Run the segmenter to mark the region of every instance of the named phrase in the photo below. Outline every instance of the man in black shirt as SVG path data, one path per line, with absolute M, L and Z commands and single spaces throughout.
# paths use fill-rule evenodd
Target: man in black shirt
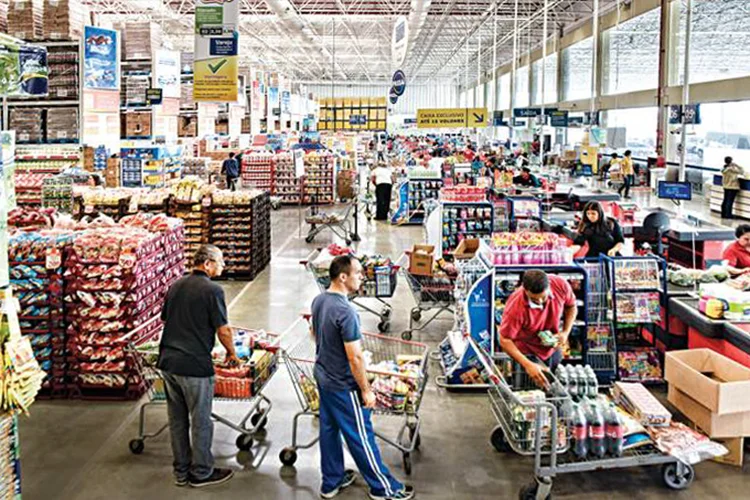
M 214 371 L 211 355 L 217 334 L 227 353 L 226 362 L 231 365 L 240 363 L 234 350 L 232 331 L 228 326 L 227 311 L 223 289 L 210 279 L 220 275 L 224 267 L 224 263 L 221 251 L 213 245 L 203 245 L 194 255 L 192 273 L 176 282 L 167 293 L 161 316 L 165 324 L 161 342 L 158 363 L 165 385 L 174 464 L 175 485 L 200 487 L 223 483 L 233 477 L 233 470 L 215 468 L 211 448 L 213 438 L 212 405 L 214 390 Z
M 235 157 L 235 153 L 231 152 L 226 160 L 223 161 L 222 166 L 222 173 L 226 176 L 227 184 L 227 188 L 232 191 L 236 191 L 237 180 L 240 176 L 240 165 L 238 161 Z

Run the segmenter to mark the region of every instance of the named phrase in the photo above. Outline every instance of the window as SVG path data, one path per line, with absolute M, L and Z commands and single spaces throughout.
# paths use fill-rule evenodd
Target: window
M 593 38 L 589 38 L 563 49 L 562 54 L 563 76 L 563 99 L 567 101 L 573 100 L 590 98 L 592 94 L 591 90 L 592 78 L 593 52 Z
M 633 158 L 640 158 L 644 159 L 655 154 L 657 122 L 657 107 L 649 107 L 607 111 L 604 116 L 604 123 L 606 124 L 608 141 L 617 152 L 621 153 L 630 148 Z M 623 140 L 624 144 L 612 142 L 616 139 Z
M 557 103 L 557 54 L 552 54 L 547 56 L 545 66 L 544 64 L 545 75 L 544 75 L 546 82 L 544 90 L 545 94 L 544 104 Z M 540 59 L 532 63 L 532 104 L 537 105 L 542 104 L 542 60 Z
M 690 82 L 694 83 L 725 79 L 750 75 L 750 3 L 746 0 L 694 0 L 692 21 L 690 69 Z M 686 7 L 683 1 L 676 1 L 673 8 L 679 8 L 678 25 L 674 30 L 678 32 L 677 55 L 672 60 L 674 65 L 672 79 L 672 84 L 681 84 L 684 80 L 684 62 Z
M 528 107 L 530 103 L 529 88 L 529 65 L 516 69 L 515 82 L 515 96 L 514 108 L 521 108 Z
M 615 94 L 658 88 L 659 48 L 661 13 L 661 8 L 646 13 L 603 32 L 603 94 Z
M 510 109 L 511 106 L 510 101 L 511 101 L 510 96 L 510 77 L 510 73 L 504 73 L 498 80 L 498 85 L 497 89 L 498 93 L 498 109 L 504 110 L 506 109 Z

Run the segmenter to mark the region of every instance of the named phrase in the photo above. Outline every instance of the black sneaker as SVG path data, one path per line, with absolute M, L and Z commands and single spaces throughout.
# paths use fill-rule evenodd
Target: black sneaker
M 392 495 L 376 495 L 371 492 L 368 493 L 370 500 L 412 500 L 415 496 L 414 486 L 404 486 L 404 489 L 397 492 Z
M 191 487 L 197 488 L 221 484 L 231 479 L 235 473 L 230 469 L 215 468 L 212 474 L 207 478 L 200 480 L 191 478 L 189 482 Z
M 356 475 L 353 470 L 347 469 L 345 472 L 344 477 L 340 485 L 333 490 L 325 493 L 323 492 L 320 493 L 320 497 L 324 499 L 329 499 L 333 498 L 339 494 L 342 490 L 350 486 L 354 483 L 356 479 Z
M 175 478 L 175 485 L 179 487 L 183 487 L 188 485 L 189 483 L 188 479 L 186 478 Z

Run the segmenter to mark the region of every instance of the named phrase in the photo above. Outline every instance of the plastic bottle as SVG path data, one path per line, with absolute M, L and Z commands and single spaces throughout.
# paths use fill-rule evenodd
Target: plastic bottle
M 588 422 L 589 450 L 595 457 L 600 458 L 604 457 L 607 451 L 607 448 L 605 438 L 605 421 L 598 403 L 594 402 L 590 402 L 588 406 L 588 413 L 587 418 Z
M 578 400 L 579 388 L 578 383 L 578 379 L 577 374 L 573 367 L 568 367 L 567 369 L 568 387 L 568 391 L 571 397 L 576 401 Z
M 245 359 L 249 358 L 249 342 L 245 331 L 240 330 L 235 333 L 234 339 L 234 344 L 236 356 L 240 358 Z
M 577 381 L 578 381 L 578 396 L 580 400 L 586 399 L 588 395 L 588 384 L 586 374 L 581 365 L 577 365 L 575 368 Z
M 572 424 L 572 435 L 574 442 L 573 452 L 577 458 L 584 459 L 588 454 L 588 429 L 586 417 L 582 407 L 580 404 L 576 404 L 573 409 Z
M 598 380 L 595 373 L 590 365 L 586 365 L 585 372 L 587 376 L 588 388 L 588 398 L 596 398 L 598 394 Z
M 557 368 L 555 374 L 560 383 L 565 390 L 568 391 L 569 380 L 566 366 L 560 364 Z
M 606 421 L 606 428 L 607 446 L 609 454 L 615 457 L 620 457 L 623 453 L 624 429 L 621 418 L 613 404 L 610 404 L 607 412 Z

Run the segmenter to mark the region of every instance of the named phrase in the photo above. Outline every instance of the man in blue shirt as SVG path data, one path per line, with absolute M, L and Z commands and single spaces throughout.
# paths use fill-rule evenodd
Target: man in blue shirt
M 234 158 L 236 153 L 230 152 L 229 154 L 229 158 L 225 160 L 222 165 L 222 173 L 226 176 L 227 184 L 227 188 L 232 191 L 236 191 L 236 182 L 240 175 L 240 169 L 238 161 Z
M 362 266 L 356 258 L 346 255 L 337 257 L 331 262 L 330 272 L 331 284 L 328 290 L 314 299 L 312 306 L 312 326 L 316 340 L 316 359 L 314 374 L 318 387 L 320 399 L 320 440 L 322 483 L 320 496 L 325 499 L 332 498 L 355 481 L 355 471 L 344 469 L 344 458 L 341 438 L 342 434 L 361 474 L 369 486 L 369 498 L 373 500 L 408 500 L 414 497 L 414 487 L 405 486 L 393 477 L 383 463 L 375 438 L 371 421 L 371 413 L 376 403 L 376 397 L 367 380 L 365 361 L 361 343 L 360 318 L 348 300 L 349 295 L 359 290 L 362 280 Z

